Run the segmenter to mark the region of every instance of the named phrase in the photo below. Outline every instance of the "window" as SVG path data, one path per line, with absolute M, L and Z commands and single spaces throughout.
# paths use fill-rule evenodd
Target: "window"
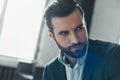
M 4 6 L 6 2 L 7 4 L 4 16 L 2 20 L 3 20 L 2 26 L 0 26 L 0 55 L 3 55 L 18 58 L 28 60 L 32 60 L 34 59 L 36 47 L 39 34 L 42 16 L 43 11 L 46 1 L 44 0 L 5 0 L 0 0 L 0 4 L 1 4 L 3 4 L 3 1 L 4 1 Z M 1 8 L 1 5 L 0 6 L 0 18 L 2 17 L 1 13 L 3 8 Z

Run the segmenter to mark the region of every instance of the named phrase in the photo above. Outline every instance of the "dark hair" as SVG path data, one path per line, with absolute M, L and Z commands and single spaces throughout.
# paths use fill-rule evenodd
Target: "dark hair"
M 48 6 L 45 11 L 44 18 L 48 27 L 50 31 L 53 31 L 53 26 L 51 22 L 51 19 L 54 17 L 63 17 L 67 16 L 71 13 L 76 9 L 80 9 L 78 10 L 80 11 L 82 16 L 84 16 L 84 13 L 82 9 L 79 4 L 78 4 L 73 0 L 57 0 L 55 1 Z

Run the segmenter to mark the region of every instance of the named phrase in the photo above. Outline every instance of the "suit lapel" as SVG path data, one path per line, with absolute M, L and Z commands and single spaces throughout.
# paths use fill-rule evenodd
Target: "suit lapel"
M 56 76 L 55 80 L 67 80 L 66 75 L 66 73 L 64 65 L 63 65 L 58 61 L 57 67 L 58 66 L 56 69 L 56 71 L 55 78 Z
M 94 61 L 96 60 L 92 60 L 95 58 L 89 54 L 92 54 L 89 52 L 87 56 L 84 68 L 83 73 L 83 80 L 91 80 L 92 73 L 94 68 L 94 65 L 92 64 L 96 63 Z
M 83 73 L 83 78 L 82 76 L 83 80 L 92 80 L 93 76 L 93 73 L 95 76 L 94 71 L 95 71 L 98 69 L 96 68 L 97 62 L 98 64 L 101 58 L 96 48 L 97 47 L 93 45 L 95 45 L 93 41 L 89 41 L 89 44 L 90 48 L 89 46 L 88 51 L 86 59 L 84 68 Z

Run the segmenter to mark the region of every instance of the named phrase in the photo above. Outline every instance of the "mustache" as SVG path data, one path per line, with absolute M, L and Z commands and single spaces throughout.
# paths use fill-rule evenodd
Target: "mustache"
M 75 47 L 79 47 L 84 46 L 88 43 L 86 42 L 79 42 L 77 43 L 75 45 L 75 43 L 68 47 L 68 49 L 74 48 Z

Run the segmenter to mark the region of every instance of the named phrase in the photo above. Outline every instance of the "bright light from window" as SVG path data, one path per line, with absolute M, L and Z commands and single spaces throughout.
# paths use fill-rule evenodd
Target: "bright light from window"
M 2 28 L 2 32 L 0 42 L 0 55 L 4 55 L 19 58 L 29 60 L 33 60 L 35 53 L 37 42 L 39 34 L 42 15 L 43 9 L 45 5 L 45 0 L 9 0 L 8 3 L 4 19 L 4 22 Z
M 0 16 L 2 11 L 2 10 L 4 2 L 4 0 L 0 0 Z

